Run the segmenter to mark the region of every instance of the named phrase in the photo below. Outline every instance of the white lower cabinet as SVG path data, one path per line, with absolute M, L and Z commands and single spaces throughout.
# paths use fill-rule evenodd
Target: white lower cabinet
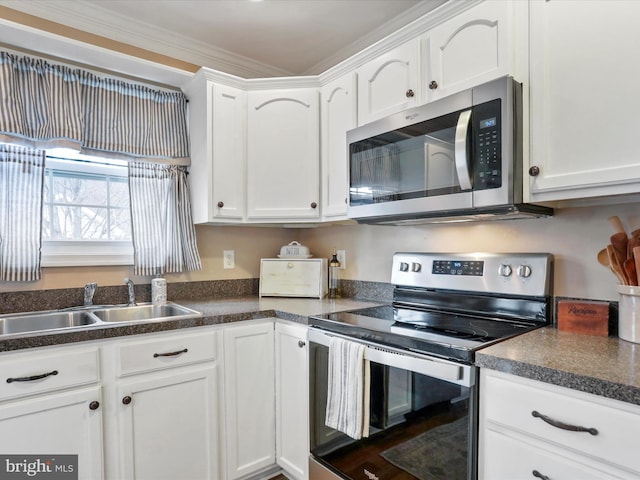
M 184 333 L 175 332 L 138 336 L 131 340 L 123 340 L 116 345 L 115 363 L 118 377 L 112 397 L 114 411 L 117 422 L 117 452 L 119 459 L 119 472 L 112 475 L 113 479 L 160 480 L 166 479 L 209 480 L 220 478 L 218 430 L 218 384 L 217 331 L 198 329 L 194 332 Z
M 309 440 L 309 403 L 307 330 L 305 326 L 277 322 L 275 326 L 276 378 L 275 376 L 276 394 L 276 455 L 278 465 L 286 471 L 289 477 L 298 480 L 305 480 L 308 476 Z
M 102 392 L 99 383 L 98 348 L 65 347 L 29 350 L 25 352 L 1 354 L 0 363 L 0 382 L 4 385 L 0 394 L 0 452 L 4 455 L 41 455 L 43 462 L 58 455 L 78 455 L 78 479 L 104 479 L 103 444 L 103 419 Z
M 0 454 L 78 455 L 79 478 L 83 480 L 228 480 L 258 478 L 283 470 L 293 480 L 307 479 L 308 443 L 308 398 L 306 326 L 271 318 L 224 325 L 147 334 L 70 346 L 48 347 L 0 354 L 0 380 L 4 386 L 0 392 Z
M 309 451 L 308 420 L 308 370 L 306 336 L 307 326 L 274 319 L 245 322 L 237 326 L 229 326 L 224 329 L 224 405 L 223 409 L 226 468 L 226 479 L 231 480 L 243 478 L 263 478 L 282 469 L 290 479 L 303 480 L 308 478 L 307 468 Z
M 640 428 L 640 407 L 602 397 L 494 371 L 483 369 L 481 373 L 480 393 L 479 480 L 548 479 L 579 479 L 583 480 L 640 479 L 640 458 L 636 452 L 635 439 Z
M 274 386 L 274 328 L 273 319 L 250 323 L 224 328 L 224 405 L 223 409 L 224 425 L 224 447 L 226 451 L 226 480 L 238 479 L 275 466 L 275 409 Z

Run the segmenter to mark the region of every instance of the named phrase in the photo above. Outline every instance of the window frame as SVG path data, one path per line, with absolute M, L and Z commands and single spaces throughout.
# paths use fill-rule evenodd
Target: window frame
M 46 239 L 42 238 L 41 262 L 42 267 L 104 266 L 133 265 L 134 261 L 133 239 L 125 240 L 84 240 Z M 112 169 L 113 165 L 126 168 L 126 161 L 80 155 L 74 152 L 48 150 L 44 168 L 51 166 L 57 169 L 82 174 L 113 175 Z M 43 208 L 48 208 L 49 203 L 44 203 Z

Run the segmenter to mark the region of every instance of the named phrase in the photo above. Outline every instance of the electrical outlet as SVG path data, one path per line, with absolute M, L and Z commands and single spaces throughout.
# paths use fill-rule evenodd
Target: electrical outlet
M 231 269 L 235 268 L 235 251 L 233 250 L 224 250 L 223 253 L 223 268 L 226 269 Z
M 346 254 L 345 250 L 337 250 L 336 253 L 337 258 L 340 263 L 340 269 L 345 269 L 346 267 Z

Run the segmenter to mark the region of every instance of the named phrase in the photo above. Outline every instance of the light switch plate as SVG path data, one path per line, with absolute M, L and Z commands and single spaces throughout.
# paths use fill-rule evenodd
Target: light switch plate
M 223 253 L 223 269 L 231 269 L 235 268 L 235 251 L 233 250 L 224 250 Z

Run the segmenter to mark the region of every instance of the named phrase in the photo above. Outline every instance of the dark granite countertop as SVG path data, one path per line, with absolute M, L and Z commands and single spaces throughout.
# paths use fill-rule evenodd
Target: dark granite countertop
M 202 317 L 192 319 L 141 321 L 94 325 L 53 331 L 46 331 L 0 336 L 0 352 L 54 345 L 113 338 L 141 334 L 256 319 L 275 317 L 306 324 L 308 316 L 367 307 L 381 303 L 351 299 L 264 298 L 253 296 L 214 298 L 204 298 L 197 300 L 188 300 L 172 299 L 172 302 L 188 307 L 203 313 Z
M 560 331 L 551 327 L 544 327 L 496 344 L 476 352 L 476 362 L 478 366 L 516 375 L 613 399 L 640 405 L 640 344 L 631 343 L 613 336 L 607 337 L 593 336 Z

